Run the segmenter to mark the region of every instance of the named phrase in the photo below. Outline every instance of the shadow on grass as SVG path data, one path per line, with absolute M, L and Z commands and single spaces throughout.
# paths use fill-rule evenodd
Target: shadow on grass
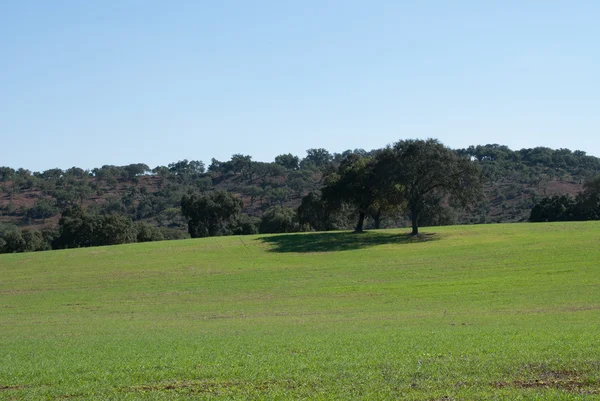
M 306 233 L 284 234 L 258 238 L 258 240 L 273 246 L 269 251 L 282 253 L 293 252 L 300 253 L 341 251 L 361 249 L 374 246 L 388 244 L 410 244 L 430 241 L 439 239 L 438 235 L 430 233 L 421 234 L 414 236 L 410 234 L 369 231 L 363 233 L 341 232 Z

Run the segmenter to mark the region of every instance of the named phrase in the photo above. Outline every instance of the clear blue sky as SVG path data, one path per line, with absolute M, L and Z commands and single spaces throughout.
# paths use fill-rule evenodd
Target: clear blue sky
M 377 148 L 401 139 L 434 137 L 454 148 L 472 144 L 501 143 L 516 149 L 538 146 L 577 148 L 600 157 L 600 2 L 596 0 L 445 1 L 260 0 L 170 1 L 113 0 L 97 1 L 60 0 L 0 1 L 0 164 L 37 170 L 75 166 L 90 168 L 106 164 L 148 163 L 151 167 L 183 159 L 228 159 L 232 153 L 251 154 L 255 160 L 272 160 L 277 154 L 290 152 L 303 156 L 308 148 L 323 147 L 335 152 L 351 148 Z

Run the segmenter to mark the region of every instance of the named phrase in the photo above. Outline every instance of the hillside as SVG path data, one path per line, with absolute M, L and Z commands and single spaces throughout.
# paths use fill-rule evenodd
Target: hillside
M 106 166 L 88 171 L 75 167 L 67 170 L 54 169 L 33 173 L 25 169 L 0 168 L 0 222 L 38 229 L 56 227 L 61 211 L 73 204 L 82 205 L 93 213 L 116 214 L 185 233 L 188 228 L 179 208 L 183 194 L 222 190 L 233 193 L 244 201 L 244 213 L 259 217 L 270 207 L 277 205 L 297 209 L 303 196 L 322 187 L 323 180 L 349 154 L 368 155 L 378 151 L 350 150 L 340 154 L 331 154 L 324 149 L 309 149 L 304 159 L 290 154 L 278 156 L 274 162 L 257 162 L 247 155 L 233 155 L 230 161 L 223 162 L 213 159 L 207 170 L 201 161 L 182 161 L 151 169 L 144 164 L 133 164 L 126 166 Z M 448 207 L 425 219 L 422 225 L 525 221 L 534 205 L 541 197 L 557 194 L 575 194 L 581 191 L 583 181 L 600 172 L 600 159 L 588 155 L 584 152 L 543 148 L 525 149 L 514 151 L 499 145 L 487 145 L 456 150 L 460 154 L 469 157 L 481 166 L 486 176 L 485 187 L 486 200 L 469 214 Z M 407 213 L 384 216 L 383 227 L 401 227 L 407 224 Z M 350 228 L 350 221 L 338 228 Z
M 599 276 L 598 272 L 600 222 L 458 226 L 429 229 L 417 239 L 400 230 L 384 230 L 358 235 L 340 232 L 254 236 L 223 237 L 20 254 L 0 255 L 0 399 L 36 400 L 41 399 L 97 400 L 282 399 L 396 399 L 431 400 L 491 399 L 593 400 L 600 394 L 600 345 L 596 326 L 600 318 Z

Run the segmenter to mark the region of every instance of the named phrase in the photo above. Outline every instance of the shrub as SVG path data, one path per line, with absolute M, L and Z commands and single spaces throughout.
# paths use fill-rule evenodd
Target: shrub
M 260 224 L 259 231 L 262 233 L 283 233 L 296 232 L 300 231 L 300 226 L 296 212 L 294 209 L 281 207 L 275 207 L 267 210 L 263 215 Z

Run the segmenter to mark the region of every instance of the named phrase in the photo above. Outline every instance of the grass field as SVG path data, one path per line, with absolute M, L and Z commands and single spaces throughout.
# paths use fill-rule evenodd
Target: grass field
M 488 399 L 559 400 L 600 399 L 600 222 L 463 226 L 423 229 L 427 234 L 416 240 L 396 229 L 362 234 L 328 233 L 212 238 L 0 256 L 0 400 L 33 400 L 346 399 L 469 400 Z

